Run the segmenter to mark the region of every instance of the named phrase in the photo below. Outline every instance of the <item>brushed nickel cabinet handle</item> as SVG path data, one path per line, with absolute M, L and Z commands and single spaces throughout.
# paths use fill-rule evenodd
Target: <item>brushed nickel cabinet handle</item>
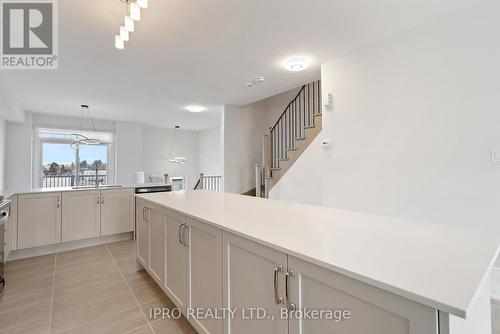
M 104 194 L 101 194 L 101 204 L 104 204 Z
M 179 224 L 178 231 L 178 240 L 181 245 L 183 244 L 182 239 L 182 228 L 184 224 Z
M 295 271 L 291 269 L 287 271 L 285 275 L 286 277 L 285 284 L 286 302 L 287 300 L 288 309 L 291 311 L 295 311 L 296 309 L 296 305 L 290 302 L 290 279 L 295 277 Z
M 190 226 L 186 224 L 184 224 L 184 226 L 182 230 L 182 236 L 183 244 L 186 248 L 187 247 L 189 246 L 188 239 L 188 234 L 186 232 L 187 229 L 189 233 Z
M 100 196 L 98 192 L 97 197 L 97 204 L 101 203 L 100 202 Z
M 60 202 L 60 198 L 58 195 L 57 200 L 57 207 L 59 208 L 61 206 Z
M 278 279 L 279 273 L 284 271 L 284 267 L 281 265 L 280 265 L 274 268 L 273 282 L 274 286 L 274 292 L 275 302 L 278 306 L 279 305 L 283 303 L 283 298 L 279 296 L 279 284 Z

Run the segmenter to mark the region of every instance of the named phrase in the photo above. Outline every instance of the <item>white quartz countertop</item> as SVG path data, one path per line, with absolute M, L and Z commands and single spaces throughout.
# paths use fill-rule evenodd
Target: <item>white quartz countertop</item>
M 25 194 L 47 193 L 56 192 L 82 191 L 105 190 L 113 190 L 134 188 L 145 187 L 155 187 L 171 185 L 166 183 L 148 183 L 144 184 L 138 184 L 124 185 L 115 187 L 111 186 L 112 187 L 101 186 L 97 188 L 90 186 L 90 188 L 82 188 L 64 187 L 42 188 L 36 188 L 29 190 L 15 192 L 16 195 Z
M 136 196 L 158 205 L 163 206 L 231 232 L 377 287 L 423 304 L 460 317 L 465 318 L 481 285 L 498 253 L 500 242 L 499 235 L 482 233 L 476 230 L 428 223 L 337 209 L 222 193 L 198 190 L 198 191 L 147 194 Z

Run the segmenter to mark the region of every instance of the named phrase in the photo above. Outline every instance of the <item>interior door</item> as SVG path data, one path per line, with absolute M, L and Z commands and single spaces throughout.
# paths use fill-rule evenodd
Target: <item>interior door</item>
M 109 235 L 133 231 L 133 219 L 132 221 L 133 213 L 132 209 L 133 207 L 133 195 L 131 189 L 115 189 L 111 190 L 101 190 L 101 235 Z
M 61 242 L 61 208 L 62 204 L 61 193 L 58 192 L 54 193 L 42 193 L 23 195 L 18 195 L 18 249 L 47 245 L 53 244 Z
M 349 311 L 349 319 L 337 311 L 337 317 L 330 319 L 324 314 L 320 319 L 301 319 L 293 316 L 290 321 L 290 334 L 308 334 L 327 333 L 346 334 L 359 333 L 382 334 L 437 334 L 437 315 L 435 310 L 381 290 L 334 272 L 290 256 L 288 257 L 289 272 L 295 277 L 290 277 L 290 290 L 289 301 L 296 306 L 297 310 L 341 311 L 339 312 Z
M 222 231 L 219 229 L 192 219 L 187 218 L 187 235 L 189 247 L 190 264 L 189 271 L 190 275 L 189 284 L 190 307 L 194 308 L 209 309 L 222 308 L 223 303 L 222 246 Z M 198 333 L 203 334 L 222 334 L 222 320 L 197 318 L 194 320 Z
M 100 234 L 100 213 L 99 209 L 100 205 L 99 191 L 71 191 L 62 194 L 62 201 L 64 204 L 62 207 L 62 242 L 98 237 Z
M 287 320 L 280 317 L 280 309 L 285 306 L 280 299 L 285 297 L 284 280 L 284 272 L 287 266 L 287 255 L 270 248 L 225 232 L 223 232 L 224 278 L 224 307 L 237 309 L 234 318 L 228 317 L 224 323 L 224 334 L 287 334 Z M 256 314 L 250 314 L 250 308 L 256 307 L 266 310 L 265 319 L 258 319 Z
M 149 268 L 149 226 L 146 213 L 147 209 L 146 202 L 137 198 L 136 205 L 136 226 L 137 254 L 137 258 L 144 268 Z
M 165 270 L 165 232 L 162 212 L 162 208 L 154 205 L 148 205 L 146 215 L 148 220 L 149 230 L 149 270 L 153 278 L 160 286 L 164 286 Z
M 188 244 L 185 239 L 185 217 L 169 210 L 164 210 L 164 214 L 166 235 L 166 270 L 165 285 L 166 291 L 169 296 L 176 305 L 181 308 L 186 308 L 188 301 Z

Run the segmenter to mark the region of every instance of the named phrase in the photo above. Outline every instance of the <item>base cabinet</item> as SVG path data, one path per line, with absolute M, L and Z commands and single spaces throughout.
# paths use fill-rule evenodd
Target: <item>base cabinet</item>
M 114 189 L 112 190 L 102 190 L 100 196 L 101 200 L 100 203 L 100 233 L 102 236 L 116 234 L 133 231 L 133 194 L 131 189 Z
M 100 195 L 99 191 L 79 191 L 77 192 L 67 192 L 62 194 L 62 200 L 63 204 L 62 209 L 62 241 L 64 242 L 84 239 L 96 237 L 100 236 Z
M 188 285 L 190 300 L 189 307 L 196 309 L 221 309 L 223 305 L 223 286 L 222 263 L 222 231 L 218 229 L 201 222 L 188 218 L 186 222 L 189 241 L 189 278 Z M 194 325 L 199 334 L 221 334 L 223 323 L 222 319 L 212 319 L 209 317 L 206 319 L 197 318 L 193 319 Z
M 290 328 L 289 333 L 294 334 L 336 333 L 341 334 L 363 333 L 378 334 L 417 334 L 438 333 L 437 324 L 437 314 L 435 310 L 394 295 L 334 272 L 288 255 L 288 262 L 287 277 L 290 288 L 287 305 L 288 308 L 299 310 L 323 310 L 337 312 L 337 316 L 332 319 L 325 316 L 319 319 L 303 319 L 299 317 L 291 317 L 289 323 Z
M 165 226 L 162 212 L 162 208 L 154 205 L 148 205 L 146 216 L 149 229 L 149 259 L 148 264 L 150 272 L 153 278 L 159 286 L 163 285 L 165 281 Z
M 136 235 L 137 259 L 145 269 L 149 268 L 149 227 L 147 215 L 147 202 L 139 199 L 136 202 Z
M 189 300 L 188 295 L 188 249 L 189 241 L 186 232 L 186 221 L 185 217 L 169 210 L 165 210 L 164 214 L 166 237 L 166 265 L 165 288 L 167 293 L 174 303 L 180 308 L 187 308 Z
M 62 208 L 61 193 L 57 192 L 58 193 L 18 195 L 18 248 L 28 248 L 53 244 L 61 242 L 61 224 Z
M 280 318 L 280 311 L 285 301 L 285 285 L 280 283 L 284 277 L 284 271 L 287 265 L 287 255 L 240 237 L 227 233 L 223 233 L 224 247 L 224 307 L 237 309 L 235 317 L 226 319 L 224 333 L 229 334 L 288 334 L 288 320 Z M 250 316 L 249 310 L 256 307 L 265 309 L 268 317 L 274 317 L 274 320 L 255 319 L 251 320 L 243 318 Z

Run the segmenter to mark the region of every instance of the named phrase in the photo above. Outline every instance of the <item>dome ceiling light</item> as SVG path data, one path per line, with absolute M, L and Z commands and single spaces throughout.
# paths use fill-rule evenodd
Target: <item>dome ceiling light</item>
M 129 40 L 130 31 L 132 33 L 135 29 L 135 21 L 139 21 L 141 17 L 141 9 L 144 9 L 148 7 L 148 0 L 119 0 L 127 4 L 127 14 L 124 19 L 124 25 L 119 27 L 119 34 L 115 36 L 115 48 L 120 49 L 124 49 L 125 45 L 125 42 Z
M 308 59 L 304 57 L 294 57 L 287 59 L 284 63 L 284 67 L 289 71 L 295 72 L 302 71 L 306 69 L 310 66 L 311 61 Z

